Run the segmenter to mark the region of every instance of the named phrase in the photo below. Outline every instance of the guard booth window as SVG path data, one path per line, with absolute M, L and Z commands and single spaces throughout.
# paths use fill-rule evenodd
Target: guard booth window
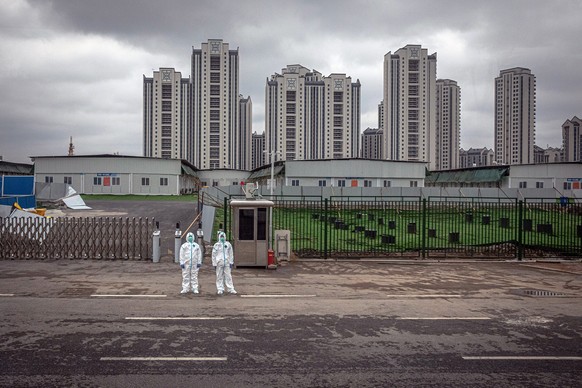
M 254 209 L 239 209 L 239 227 L 238 234 L 240 240 L 254 240 Z
M 261 240 L 262 241 L 266 240 L 267 230 L 267 209 L 265 208 L 257 208 L 257 240 Z

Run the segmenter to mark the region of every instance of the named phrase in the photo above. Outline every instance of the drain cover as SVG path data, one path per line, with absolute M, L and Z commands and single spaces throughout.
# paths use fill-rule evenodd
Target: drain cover
M 561 297 L 570 296 L 567 294 L 558 292 L 542 290 L 524 290 L 522 291 L 525 295 L 529 296 L 540 297 Z

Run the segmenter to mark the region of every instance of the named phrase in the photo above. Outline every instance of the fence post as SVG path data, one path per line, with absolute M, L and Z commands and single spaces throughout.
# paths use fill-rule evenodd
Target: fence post
M 198 225 L 198 229 L 196 233 L 197 235 L 197 242 L 200 247 L 201 251 L 202 258 L 204 258 L 205 253 L 204 238 L 204 234 L 202 228 L 202 224 L 201 221 Z
M 159 223 L 160 222 L 156 221 L 156 228 L 153 233 L 153 246 L 152 261 L 157 264 L 160 260 L 160 236 Z
M 328 258 L 328 221 L 327 223 L 328 215 L 328 200 L 326 197 L 324 200 L 324 215 L 326 222 L 323 222 L 324 228 L 324 259 L 327 260 Z
M 422 220 L 421 224 L 422 236 L 422 245 L 421 249 L 422 259 L 426 259 L 426 227 L 427 207 L 426 202 L 427 202 L 426 198 L 422 198 Z
M 523 200 L 519 200 L 518 203 L 518 221 L 517 252 L 517 257 L 518 261 L 521 261 L 523 257 L 523 204 Z
M 176 223 L 176 227 L 174 245 L 174 262 L 176 263 L 180 263 L 180 251 L 181 243 L 182 233 L 180 229 L 180 223 Z
M 223 204 L 224 222 L 224 228 L 223 230 L 228 238 L 230 239 L 230 236 L 228 232 L 229 228 L 228 227 L 228 200 L 226 196 L 225 196 L 223 201 L 224 205 Z
M 197 210 L 198 214 L 202 212 L 203 205 L 204 199 L 204 192 L 200 192 L 199 190 L 198 194 L 197 203 Z

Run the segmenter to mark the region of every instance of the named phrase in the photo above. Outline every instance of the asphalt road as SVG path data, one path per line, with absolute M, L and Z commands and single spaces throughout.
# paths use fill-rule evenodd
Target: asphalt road
M 206 264 L 200 272 L 201 295 L 180 295 L 180 273 L 177 264 L 121 261 L 1 261 L 0 272 L 0 386 L 13 387 L 29 386 L 140 387 L 180 386 L 373 387 L 381 386 L 466 387 L 581 387 L 582 379 L 582 264 L 544 266 L 534 263 L 458 263 L 300 262 L 286 263 L 275 271 L 242 267 L 233 271 L 238 296 L 216 296 L 213 271 Z

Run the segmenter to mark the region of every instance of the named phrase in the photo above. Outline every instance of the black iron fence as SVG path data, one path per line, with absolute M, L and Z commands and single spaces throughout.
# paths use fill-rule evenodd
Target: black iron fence
M 127 218 L 40 218 L 0 218 L 0 259 L 138 259 L 152 259 L 152 234 L 154 230 L 154 219 Z
M 387 257 L 446 258 L 460 257 L 487 258 L 515 258 L 553 256 L 573 256 L 582 254 L 582 203 L 571 199 L 535 199 L 519 200 L 508 198 L 422 197 L 374 197 L 288 198 L 279 196 L 271 198 L 275 204 L 273 212 L 273 228 L 291 231 L 291 249 L 296 256 L 308 258 Z M 226 210 L 224 223 L 227 230 L 230 216 Z

